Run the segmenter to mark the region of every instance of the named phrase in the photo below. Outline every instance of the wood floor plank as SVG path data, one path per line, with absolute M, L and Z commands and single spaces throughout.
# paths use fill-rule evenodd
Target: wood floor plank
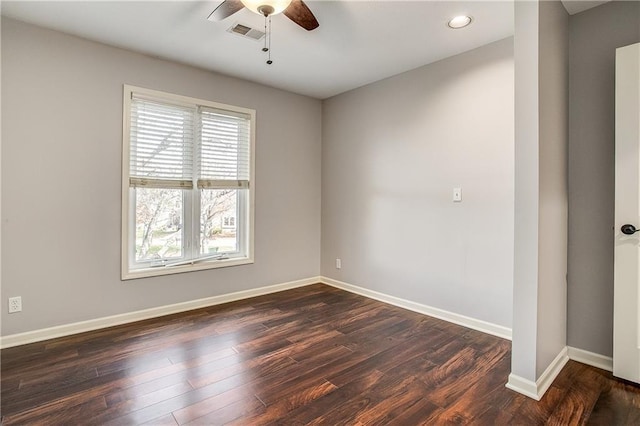
M 510 358 L 505 354 L 500 358 L 486 372 L 480 372 L 481 379 L 469 382 L 467 387 L 448 388 L 456 397 L 447 401 L 441 399 L 442 394 L 436 395 L 436 399 L 428 399 L 443 408 L 429 417 L 429 421 L 438 422 L 445 422 L 454 419 L 471 419 L 480 424 L 519 424 L 513 418 L 514 407 L 518 407 L 519 402 L 527 398 L 514 392 L 505 392 L 504 387 L 505 383 L 503 377 L 508 376 L 510 369 Z M 439 392 L 441 388 L 435 388 L 434 392 Z M 464 375 L 465 380 L 468 375 Z
M 221 368 L 216 368 L 206 374 L 190 376 L 189 381 L 194 388 L 198 388 L 210 385 L 223 380 L 228 379 L 240 374 L 244 375 L 246 378 L 267 376 L 283 369 L 296 365 L 296 361 L 286 356 L 275 356 L 272 354 L 265 354 L 237 364 L 231 367 Z
M 264 406 L 263 403 L 250 392 L 247 392 L 246 388 L 232 388 L 230 390 L 202 400 L 174 411 L 173 414 L 176 420 L 179 424 L 184 424 L 192 422 L 195 420 L 203 421 L 203 417 L 216 413 L 228 406 L 233 405 L 234 407 L 243 406 L 242 413 L 237 414 L 239 418 L 244 412 L 249 412 L 260 406 Z M 231 421 L 235 419 L 235 417 L 228 420 Z
M 168 414 L 154 419 L 146 423 L 143 423 L 143 425 L 152 426 L 178 426 L 178 424 L 172 414 Z
M 423 397 L 422 391 L 418 390 L 417 379 L 412 376 L 403 377 L 383 375 L 380 380 L 358 396 L 351 397 L 347 404 L 343 404 L 335 409 L 327 412 L 313 420 L 310 424 L 320 425 L 325 424 L 336 424 L 342 422 L 349 424 L 356 423 L 370 424 L 374 422 L 381 416 L 385 416 L 391 409 L 395 409 L 399 406 L 409 407 L 411 401 L 416 402 Z
M 9 416 L 3 418 L 2 424 L 7 426 L 12 425 L 35 424 L 46 425 L 55 425 L 68 423 L 68 419 L 72 419 L 80 417 L 86 412 L 94 412 L 106 409 L 106 403 L 103 398 L 97 398 L 86 402 L 68 407 L 57 406 L 55 410 L 42 411 L 38 410 L 33 410 L 23 413 L 19 413 Z
M 220 424 L 251 425 L 348 424 L 352 426 L 442 424 L 511 425 L 559 424 L 640 425 L 640 386 L 615 379 L 611 373 L 569 361 L 539 403 L 505 388 L 511 366 L 509 341 L 320 284 L 100 330 L 1 350 L 1 424 L 137 425 Z
M 475 357 L 473 362 L 468 363 L 463 369 L 456 369 L 455 372 L 449 371 L 449 372 L 465 379 L 466 387 L 461 387 L 457 379 L 452 381 L 443 381 L 434 389 L 429 398 L 433 403 L 441 407 L 448 407 L 460 400 L 462 395 L 477 383 L 483 381 L 487 383 L 486 376 L 496 369 L 497 364 L 506 359 L 504 350 L 496 345 L 493 350 L 484 354 Z M 455 365 L 450 367 L 455 370 Z M 430 372 L 435 370 L 429 370 Z
M 386 371 L 392 369 L 398 365 L 406 363 L 412 359 L 420 356 L 424 349 L 429 345 L 429 341 L 410 341 L 409 343 L 400 347 L 394 346 L 386 349 L 370 357 L 364 361 L 354 365 L 335 374 L 326 376 L 328 380 L 338 386 L 342 386 L 360 376 L 368 374 L 374 370 L 385 372 Z
M 290 394 L 271 405 L 261 407 L 253 412 L 238 418 L 230 424 L 243 425 L 266 425 L 276 423 L 286 416 L 294 410 L 300 407 L 304 407 L 321 397 L 330 393 L 337 389 L 337 387 L 324 379 L 318 384 Z
M 443 410 L 441 408 L 430 402 L 427 398 L 424 397 L 419 400 L 409 407 L 402 407 L 401 412 L 386 424 L 395 425 L 416 425 L 427 424 L 424 419 L 431 416 L 439 410 Z M 495 425 L 506 424 L 506 423 L 495 422 Z
M 364 376 L 317 399 L 315 404 L 309 404 L 293 410 L 282 420 L 283 423 L 296 425 L 307 424 L 325 415 L 329 409 L 333 412 L 340 411 L 345 404 L 351 404 L 354 398 L 360 398 L 361 395 L 365 394 L 377 383 L 381 380 L 384 374 L 378 371 L 373 371 L 369 375 Z M 347 424 L 343 420 L 342 424 Z
M 640 394 L 637 393 L 634 386 L 621 383 L 616 383 L 602 391 L 592 410 L 587 422 L 588 425 L 602 425 L 613 424 L 617 425 L 630 424 L 640 424 Z
M 190 425 L 200 425 L 205 426 L 218 425 L 225 425 L 230 423 L 247 413 L 251 412 L 258 407 L 263 407 L 262 402 L 255 398 L 247 398 L 247 401 L 243 400 L 237 401 L 216 410 L 210 413 L 185 424 Z
M 358 415 L 354 421 L 364 424 L 373 425 L 388 425 L 401 415 L 405 410 L 409 410 L 415 405 L 423 399 L 423 387 L 415 380 L 411 381 L 410 378 L 407 384 L 397 389 L 384 393 L 385 397 L 369 408 Z

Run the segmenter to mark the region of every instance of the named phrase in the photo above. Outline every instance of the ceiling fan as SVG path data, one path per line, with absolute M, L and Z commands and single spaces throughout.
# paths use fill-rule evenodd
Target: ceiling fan
M 301 0 L 225 0 L 209 15 L 208 19 L 214 21 L 220 21 L 234 14 L 245 7 L 255 13 L 262 15 L 266 18 L 281 13 L 303 28 L 309 31 L 316 29 L 319 25 L 318 21 L 305 3 Z

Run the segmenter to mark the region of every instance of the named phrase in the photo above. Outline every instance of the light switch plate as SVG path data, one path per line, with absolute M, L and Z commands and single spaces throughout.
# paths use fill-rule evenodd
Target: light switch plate
M 456 202 L 460 202 L 462 201 L 462 197 L 461 188 L 457 187 L 455 188 L 453 188 L 453 201 Z

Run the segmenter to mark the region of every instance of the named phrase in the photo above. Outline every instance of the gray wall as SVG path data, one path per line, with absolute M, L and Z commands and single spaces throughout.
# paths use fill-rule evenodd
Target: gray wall
M 515 161 L 514 262 L 513 297 L 512 358 L 512 374 L 532 381 L 536 380 L 538 274 L 539 198 L 539 99 L 538 95 L 539 51 L 538 29 L 539 25 L 539 11 L 537 2 L 527 2 L 521 1 L 514 4 L 515 20 L 514 49 L 515 75 Z
M 16 333 L 316 276 L 320 273 L 321 101 L 308 98 L 88 41 L 3 18 L 2 25 L 2 301 L 2 335 Z M 120 281 L 120 236 L 122 112 L 122 87 L 125 83 L 257 109 L 255 264 L 124 282 Z M 23 313 L 7 315 L 6 296 L 23 297 Z
M 513 131 L 513 40 L 509 38 L 346 93 L 325 101 L 323 108 L 322 187 L 322 274 L 334 279 L 510 328 L 512 317 L 513 240 Z M 463 202 L 452 203 L 452 188 L 462 186 Z M 335 258 L 342 258 L 342 269 L 335 269 Z
M 568 316 L 567 345 L 608 356 L 612 356 L 613 334 L 613 264 L 614 187 L 615 49 L 640 41 L 640 1 L 615 1 L 570 17 L 570 106 L 569 170 L 568 297 Z
M 534 384 L 565 346 L 566 340 L 567 202 L 568 88 L 568 15 L 560 1 L 533 1 L 515 3 L 515 217 L 514 316 L 512 355 L 512 374 Z
M 540 20 L 539 25 L 539 99 L 540 103 L 539 118 L 539 228 L 538 304 L 537 329 L 538 338 L 537 353 L 536 378 L 540 377 L 544 371 L 566 345 L 567 301 L 567 253 L 568 207 L 567 164 L 569 97 L 568 64 L 568 34 L 569 16 L 559 0 L 554 1 L 541 1 L 539 5 Z

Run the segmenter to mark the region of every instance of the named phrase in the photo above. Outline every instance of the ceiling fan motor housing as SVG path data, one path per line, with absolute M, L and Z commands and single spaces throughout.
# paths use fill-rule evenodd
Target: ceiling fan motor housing
M 309 32 L 319 27 L 318 21 L 303 0 L 223 0 L 221 4 L 209 15 L 208 19 L 212 21 L 220 21 L 240 11 L 245 7 L 255 13 L 266 17 L 270 17 L 283 12 L 291 20 Z
M 268 5 L 260 5 L 262 6 L 258 6 L 257 10 L 263 15 L 266 17 L 274 13 L 275 9 L 272 6 Z
M 278 14 L 282 12 L 291 4 L 292 0 L 241 0 L 241 2 L 245 7 L 254 12 L 266 16 Z

